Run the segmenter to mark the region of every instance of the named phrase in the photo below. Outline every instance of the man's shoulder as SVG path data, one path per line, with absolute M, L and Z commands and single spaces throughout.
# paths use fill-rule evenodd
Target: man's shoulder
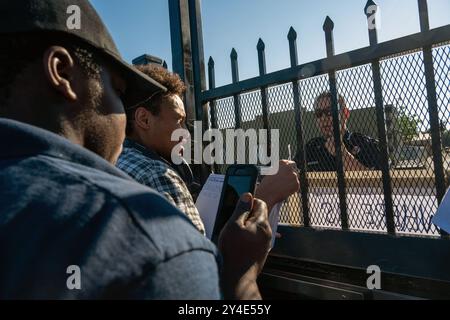
M 121 207 L 134 221 L 145 237 L 150 238 L 160 252 L 165 255 L 161 259 L 166 260 L 183 252 L 199 249 L 202 250 L 207 250 L 215 254 L 215 250 L 213 245 L 203 237 L 199 236 L 198 232 L 192 225 L 183 213 L 169 202 L 163 195 L 148 187 L 131 180 L 120 178 L 100 171 L 90 173 L 88 179 L 95 187 L 114 198 L 119 202 Z M 155 167 L 161 169 L 165 166 L 154 163 Z
M 16 191 L 11 192 L 10 196 L 20 197 L 30 205 L 29 209 L 45 203 L 48 219 L 52 221 L 60 219 L 63 214 L 66 218 L 79 216 L 78 210 L 83 210 L 82 220 L 100 229 L 109 224 L 111 219 L 127 226 L 114 226 L 135 233 L 135 237 L 142 237 L 146 243 L 152 245 L 156 260 L 166 260 L 181 253 L 197 249 L 210 251 L 214 253 L 215 248 L 202 238 L 183 214 L 163 197 L 151 189 L 123 176 L 110 174 L 100 170 L 61 159 L 42 156 L 37 156 L 18 161 L 12 170 L 16 176 L 8 175 L 15 180 L 18 187 Z M 101 215 L 105 220 L 103 225 L 94 222 Z M 1 179 L 5 184 L 9 179 Z M 5 172 L 0 164 L 0 171 Z M 66 212 L 60 212 L 64 207 Z M 71 196 L 66 196 L 69 191 Z
M 354 133 L 351 133 L 349 139 L 352 144 L 361 146 L 367 144 L 371 144 L 376 145 L 379 143 L 378 140 L 367 135 L 360 133 L 356 132 L 352 132 Z
M 155 158 L 151 158 L 133 148 L 125 148 L 119 159 L 116 166 L 130 176 L 137 182 L 163 193 L 167 192 L 171 193 L 188 191 L 183 180 L 175 170 L 175 169 L 163 160 L 156 157 Z
M 126 172 L 130 167 L 137 166 L 149 168 L 153 168 L 156 170 L 161 170 L 167 168 L 167 164 L 166 164 L 158 159 L 149 157 L 140 152 L 134 148 L 128 147 L 124 147 L 122 152 L 117 162 L 116 166 L 120 169 Z
M 170 165 L 158 157 L 152 158 L 141 152 L 132 148 L 126 148 L 124 151 L 118 164 L 118 168 L 122 169 L 140 183 L 154 189 L 164 196 L 187 216 L 196 227 L 204 234 L 204 226 L 189 190 L 186 184 L 177 171 Z M 142 161 L 143 165 L 132 165 L 137 161 Z M 133 156 L 141 160 L 132 160 Z
M 164 174 L 168 172 L 172 173 L 176 172 L 168 164 L 161 160 L 156 158 L 151 158 L 145 155 L 137 150 L 133 148 L 125 147 L 117 162 L 116 166 L 139 182 L 141 182 L 140 180 L 146 177 L 152 177 L 156 175 Z
M 70 265 L 79 265 L 85 279 L 96 279 L 83 281 L 82 298 L 100 297 L 99 288 L 109 288 L 117 279 L 126 285 L 159 266 L 163 267 L 166 262 L 183 255 L 188 261 L 212 268 L 211 261 L 218 255 L 215 247 L 192 226 L 184 215 L 158 194 L 147 187 L 139 185 L 111 165 L 110 172 L 117 170 L 117 175 L 63 159 L 39 155 L 31 157 L 8 159 L 0 159 L 0 201 L 3 214 L 0 219 L 2 241 L 8 244 L 8 249 L 0 253 L 4 273 L 0 277 L 0 282 L 5 281 L 21 285 L 21 276 L 13 270 L 26 270 L 28 276 L 37 278 L 35 283 L 22 283 L 28 290 L 25 296 L 37 298 L 64 297 L 79 293 L 67 291 L 65 273 L 60 273 Z M 197 261 L 194 252 L 201 252 L 212 257 L 207 261 Z M 43 253 L 31 268 L 23 263 L 36 256 L 36 252 Z M 0 296 L 21 296 L 18 292 L 3 292 L 6 285 L 0 287 Z

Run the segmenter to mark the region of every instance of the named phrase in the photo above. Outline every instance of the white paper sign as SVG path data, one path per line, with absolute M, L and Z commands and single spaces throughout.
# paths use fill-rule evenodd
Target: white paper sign
M 224 182 L 225 176 L 221 175 L 212 174 L 210 175 L 201 192 L 197 200 L 196 205 L 201 217 L 205 227 L 206 235 L 211 240 L 216 218 L 219 204 Z
M 274 247 L 276 239 L 276 236 L 278 228 L 280 215 L 280 211 L 282 207 L 283 203 L 277 203 L 279 204 L 275 205 L 269 215 L 269 221 L 272 231 L 272 238 L 271 249 Z
M 439 235 L 438 231 L 433 224 L 432 215 L 438 208 L 436 199 L 434 189 L 430 188 L 396 188 L 392 194 L 394 210 L 394 215 L 396 230 L 398 233 L 402 233 L 424 235 Z M 374 231 L 385 232 L 385 219 L 384 198 L 382 189 L 378 188 L 364 187 L 351 187 L 347 189 L 347 207 L 350 229 L 361 231 Z M 311 187 L 309 197 L 311 210 L 310 215 L 313 227 L 335 228 L 340 229 L 340 214 L 338 190 L 335 188 L 323 188 Z M 449 215 L 446 219 L 450 219 Z

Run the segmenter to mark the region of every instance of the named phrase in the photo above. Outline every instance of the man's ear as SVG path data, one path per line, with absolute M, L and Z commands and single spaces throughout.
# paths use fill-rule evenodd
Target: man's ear
M 77 101 L 77 95 L 74 90 L 74 86 L 73 79 L 75 79 L 75 66 L 73 58 L 66 48 L 58 46 L 52 46 L 45 51 L 43 59 L 44 67 L 46 76 L 52 88 L 71 101 Z
M 152 125 L 152 116 L 150 111 L 143 107 L 138 107 L 135 112 L 135 125 L 145 130 L 148 130 Z

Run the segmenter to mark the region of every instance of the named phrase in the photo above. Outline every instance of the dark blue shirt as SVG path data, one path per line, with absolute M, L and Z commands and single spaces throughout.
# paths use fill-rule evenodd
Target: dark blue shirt
M 96 155 L 50 132 L 18 122 L 0 119 L 0 299 L 184 299 L 220 299 L 217 252 L 213 244 L 197 232 L 185 216 L 157 193 L 136 183 L 125 174 Z M 70 290 L 66 282 L 77 283 L 74 272 L 67 273 L 69 266 L 79 266 L 81 290 Z

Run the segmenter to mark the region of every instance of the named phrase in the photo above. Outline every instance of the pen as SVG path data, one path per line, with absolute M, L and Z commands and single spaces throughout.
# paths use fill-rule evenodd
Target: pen
M 291 144 L 289 144 L 288 147 L 288 160 L 291 161 L 292 161 L 292 153 Z M 300 174 L 300 170 L 298 169 L 297 165 L 295 165 L 295 169 L 298 174 Z

